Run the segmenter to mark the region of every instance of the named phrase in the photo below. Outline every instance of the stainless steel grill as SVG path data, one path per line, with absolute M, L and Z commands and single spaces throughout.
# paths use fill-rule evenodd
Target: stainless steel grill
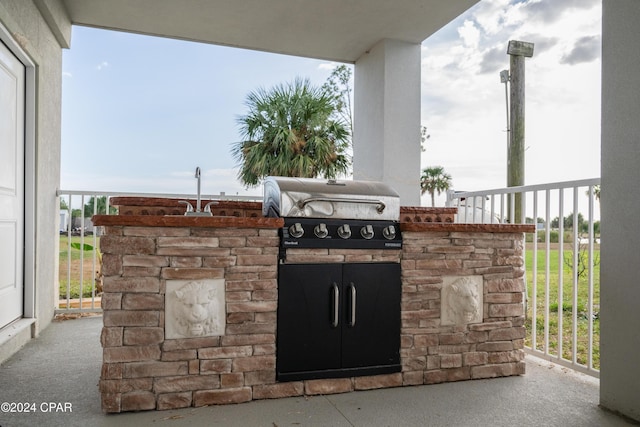
M 398 249 L 403 246 L 399 226 L 400 207 L 398 194 L 384 183 L 360 181 L 327 181 L 310 179 L 269 177 L 264 184 L 263 214 L 267 216 L 284 217 L 284 226 L 280 231 L 281 240 L 278 270 L 278 303 L 276 377 L 278 381 L 293 381 L 309 379 L 351 377 L 355 376 L 389 374 L 401 371 L 400 356 L 400 332 L 401 274 L 398 262 L 332 262 L 303 263 L 287 262 L 287 253 L 293 252 L 292 248 L 329 248 L 328 255 L 334 249 L 356 249 L 363 254 L 371 253 L 368 249 Z
M 301 178 L 268 177 L 264 184 L 263 216 L 283 217 L 286 222 L 281 234 L 281 248 L 298 247 L 396 249 L 402 246 L 398 224 L 400 213 L 399 195 L 392 188 L 382 182 L 364 181 L 344 181 Z

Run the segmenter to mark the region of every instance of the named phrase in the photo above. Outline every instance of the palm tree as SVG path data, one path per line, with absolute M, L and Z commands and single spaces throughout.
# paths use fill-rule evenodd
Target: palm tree
M 91 196 L 87 203 L 84 206 L 84 214 L 85 218 L 89 218 L 96 214 L 106 214 L 107 197 L 103 196 L 97 197 Z M 117 213 L 117 209 L 113 206 L 109 206 L 109 214 L 113 215 L 113 214 Z M 94 204 L 96 205 L 94 213 Z
M 599 185 L 595 185 L 593 188 L 593 193 L 596 200 L 600 201 L 600 192 L 601 186 Z M 587 189 L 586 194 L 589 195 L 589 191 Z
M 452 184 L 452 179 L 450 175 L 444 171 L 443 166 L 434 166 L 423 169 L 420 182 L 421 188 L 421 194 L 428 192 L 431 197 L 432 207 L 435 206 L 435 192 L 439 195 L 450 188 Z
M 293 83 L 276 86 L 268 91 L 262 88 L 250 93 L 247 97 L 246 104 L 249 110 L 247 114 L 238 118 L 242 140 L 233 144 L 232 152 L 240 167 L 238 177 L 246 186 L 257 186 L 265 176 L 285 176 L 334 178 L 349 171 L 350 159 L 346 153 L 349 143 L 349 131 L 347 125 L 336 117 L 334 100 L 328 90 L 312 86 L 309 81 L 297 78 Z

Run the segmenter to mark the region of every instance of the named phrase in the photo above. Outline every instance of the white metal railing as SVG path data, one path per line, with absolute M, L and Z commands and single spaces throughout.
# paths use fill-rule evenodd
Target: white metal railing
M 536 225 L 536 233 L 526 235 L 525 255 L 526 265 L 525 307 L 527 335 L 526 346 L 527 352 L 599 378 L 599 219 L 599 206 L 594 202 L 599 201 L 600 178 L 469 192 L 447 191 L 447 206 L 458 207 L 457 222 L 474 223 L 532 223 Z M 570 209 L 569 216 L 564 212 Z
M 467 192 L 448 191 L 447 206 L 458 207 L 457 221 L 476 223 L 515 223 L 516 201 L 520 204 L 520 222 L 533 222 L 536 226 L 536 233 L 527 235 L 526 243 L 527 281 L 525 300 L 527 319 L 527 351 L 533 354 L 597 377 L 599 372 L 599 233 L 595 226 L 599 217 L 596 195 L 599 190 L 600 178 L 585 180 Z M 83 214 L 76 218 L 71 213 L 77 208 L 84 214 L 85 205 L 93 204 L 92 214 L 114 214 L 109 198 L 119 196 L 194 199 L 194 194 L 176 194 L 80 191 L 59 190 L 57 194 L 69 208 L 69 216 L 61 220 L 60 273 L 58 313 L 100 311 L 100 272 L 99 233 Z M 222 193 L 217 195 L 201 195 L 202 200 L 233 200 L 260 201 L 260 196 L 228 196 Z M 572 215 L 564 216 L 568 205 Z M 96 202 L 104 197 L 104 205 Z
M 190 194 L 139 193 L 129 192 L 107 192 L 64 190 L 58 190 L 56 195 L 60 198 L 60 204 L 67 205 L 66 215 L 64 209 L 60 210 L 59 282 L 55 286 L 59 296 L 56 306 L 56 313 L 101 312 L 101 286 L 102 282 L 101 263 L 101 255 L 99 251 L 99 242 L 100 230 L 91 225 L 90 218 L 95 214 L 117 214 L 116 210 L 110 205 L 110 197 L 154 197 L 188 199 L 195 199 L 196 195 Z M 201 201 L 220 200 L 260 201 L 262 197 L 254 196 L 232 196 L 221 193 L 216 195 L 206 194 L 201 195 Z M 90 212 L 85 212 L 87 207 Z

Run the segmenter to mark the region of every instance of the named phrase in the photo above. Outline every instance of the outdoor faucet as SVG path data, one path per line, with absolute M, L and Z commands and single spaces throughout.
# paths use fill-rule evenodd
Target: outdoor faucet
M 195 210 L 189 201 L 183 200 L 178 202 L 182 204 L 186 204 L 186 211 L 184 215 L 189 216 L 212 216 L 211 205 L 219 203 L 215 201 L 208 202 L 205 206 L 204 211 L 201 210 L 201 171 L 200 167 L 196 167 L 195 173 L 195 177 L 197 180 L 197 197 Z
M 196 167 L 195 173 L 195 177 L 197 180 L 197 197 L 196 212 L 201 212 L 201 171 L 200 167 Z

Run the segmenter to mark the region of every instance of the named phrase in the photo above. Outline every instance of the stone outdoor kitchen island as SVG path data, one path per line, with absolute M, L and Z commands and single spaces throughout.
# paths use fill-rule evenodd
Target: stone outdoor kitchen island
M 95 222 L 106 230 L 99 243 L 103 258 L 104 290 L 102 301 L 104 326 L 102 331 L 103 361 L 100 383 L 103 411 L 110 413 L 246 402 L 255 399 L 338 393 L 358 390 L 437 383 L 524 374 L 524 232 L 533 232 L 532 225 L 485 225 L 453 224 L 448 209 L 401 208 L 402 249 L 388 251 L 353 249 L 296 249 L 286 260 L 291 263 L 325 262 L 362 263 L 382 261 L 401 264 L 401 287 L 400 372 L 379 375 L 280 382 L 276 380 L 279 228 L 283 225 L 282 219 L 260 217 L 260 203 L 219 202 L 212 217 L 175 216 L 177 204 L 172 200 L 119 198 L 120 216 L 94 216 Z

